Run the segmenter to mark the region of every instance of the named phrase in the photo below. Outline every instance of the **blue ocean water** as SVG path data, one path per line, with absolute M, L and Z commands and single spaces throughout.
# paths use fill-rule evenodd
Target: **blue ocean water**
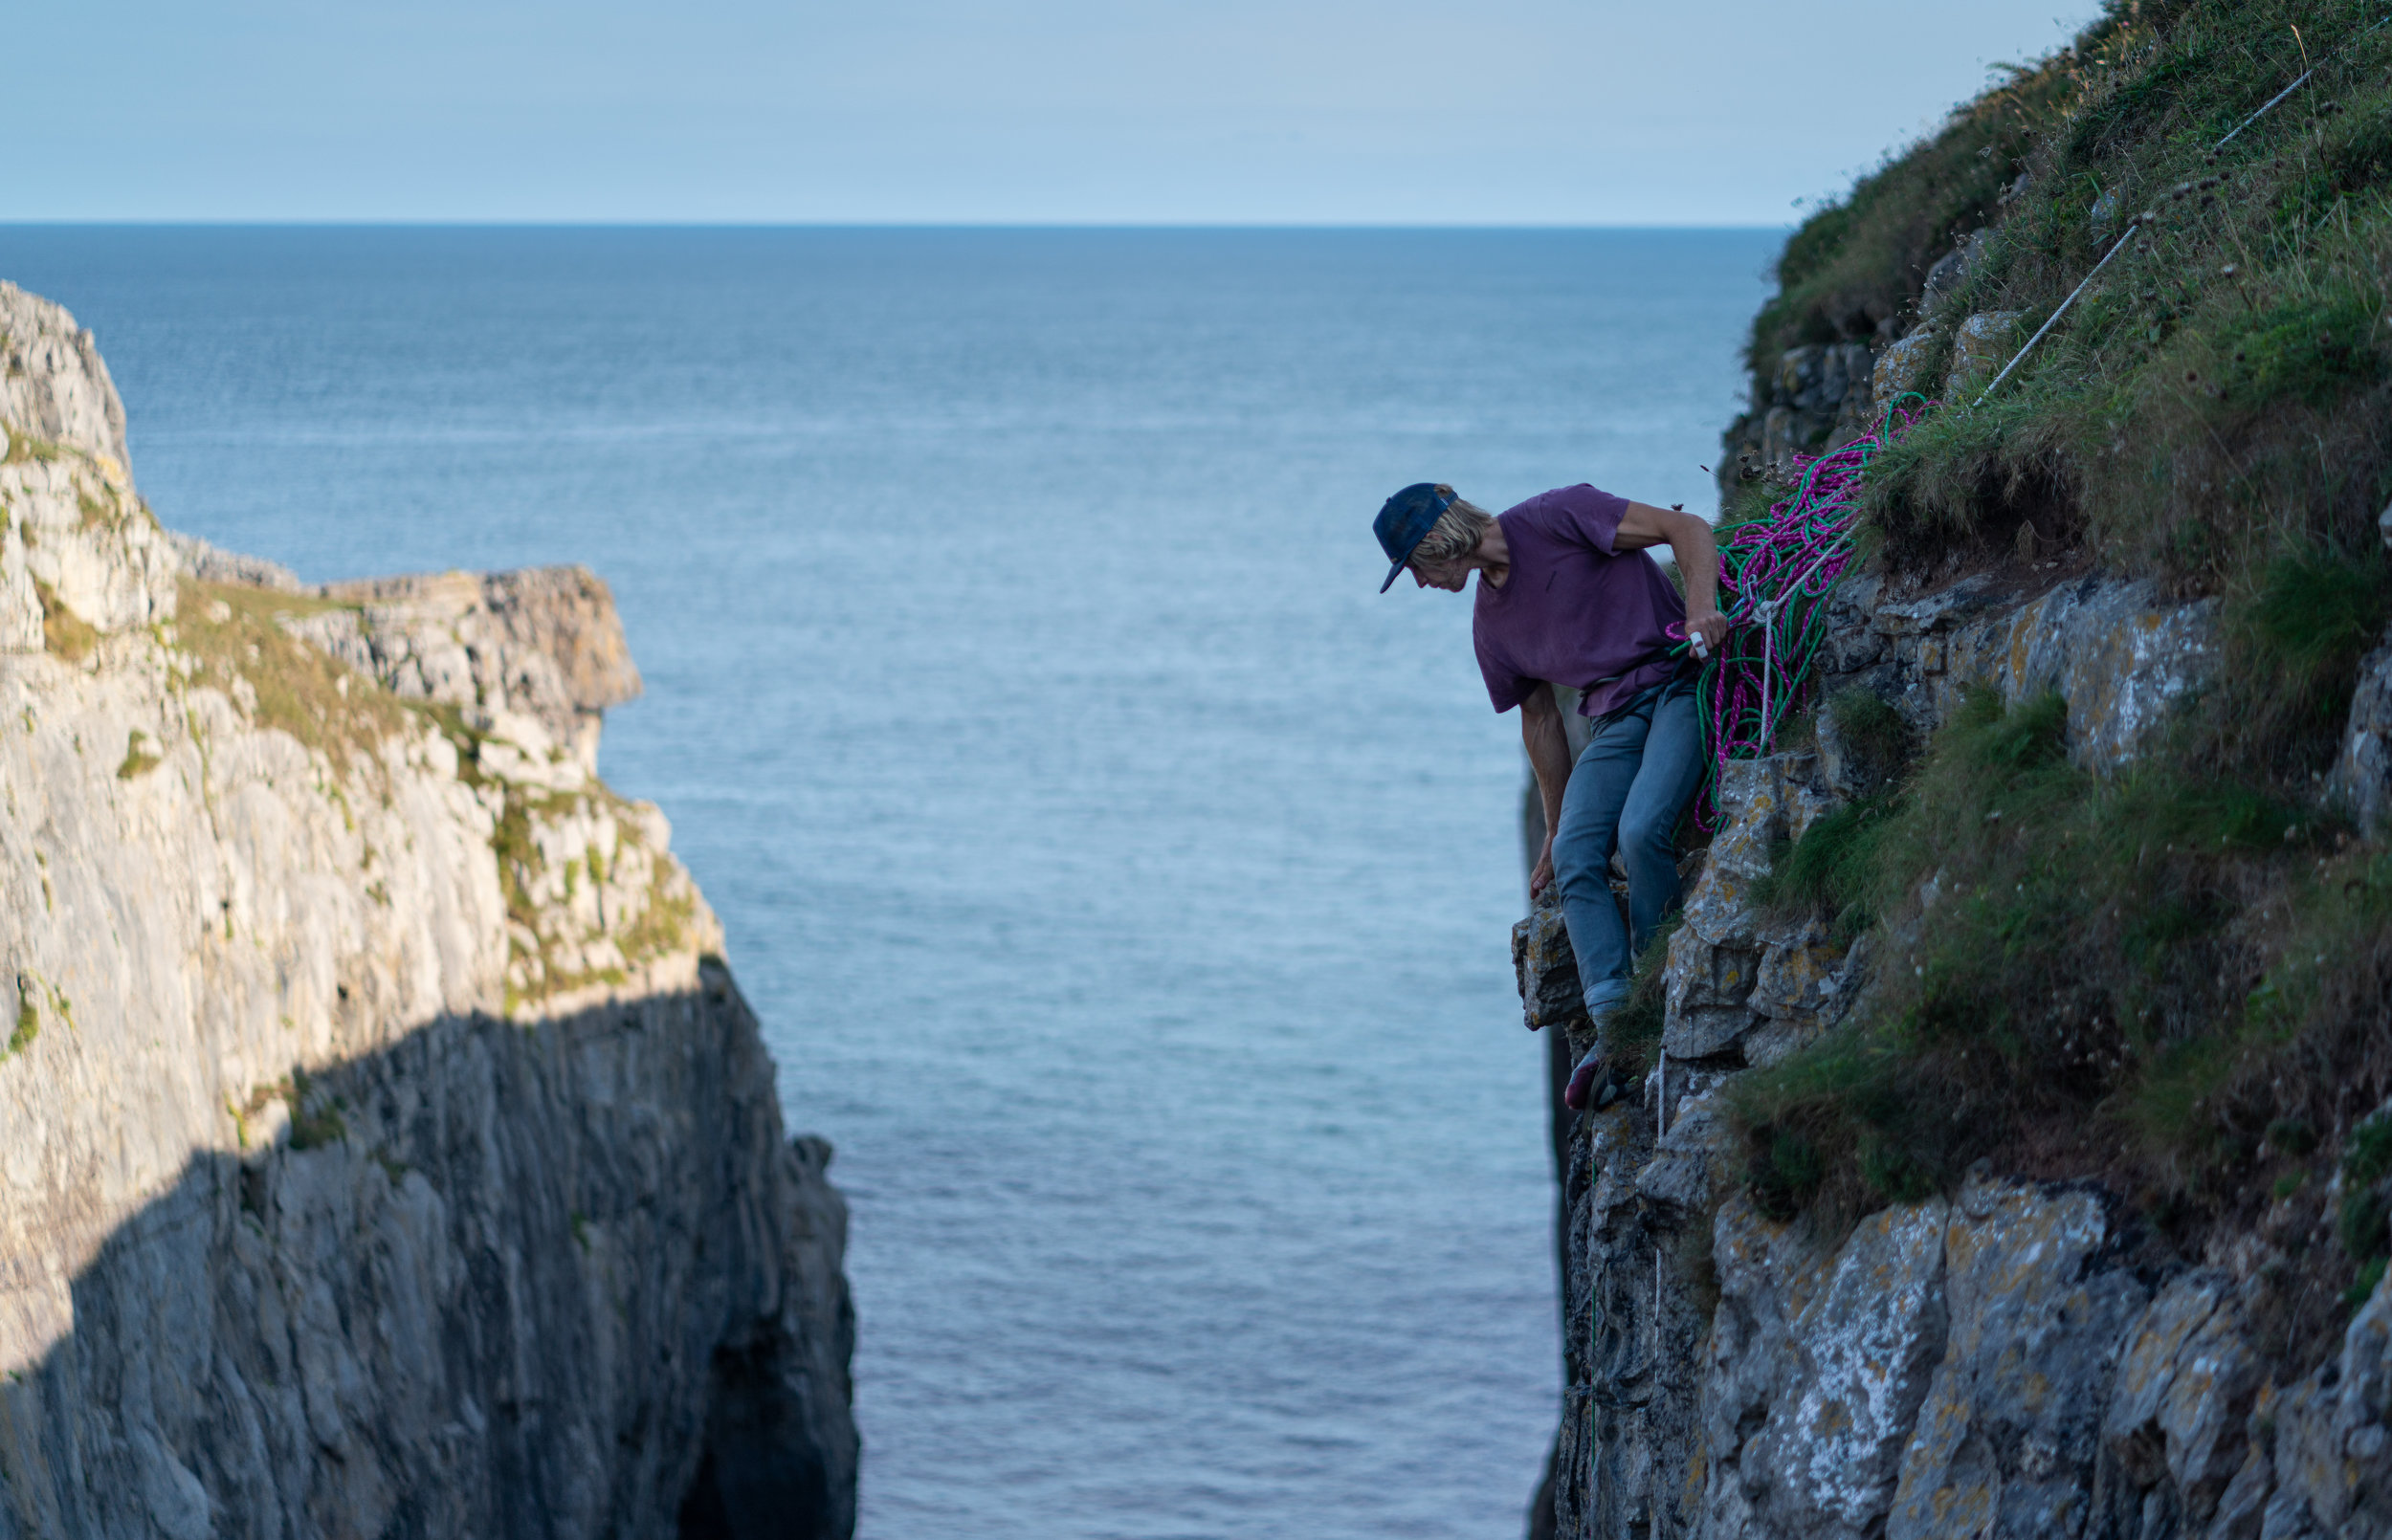
M 96 333 L 129 407 L 135 476 L 166 522 L 325 577 L 583 561 L 613 585 L 648 693 L 609 718 L 601 767 L 621 791 L 657 801 L 727 931 L 733 965 L 764 1022 L 791 1127 L 829 1134 L 851 1202 L 866 1540 L 1515 1536 L 1560 1400 L 1540 1045 L 1518 1028 L 1506 937 L 1519 906 L 1517 727 L 1490 713 L 1470 654 L 1467 601 L 1404 586 L 1383 598 L 1368 517 L 1398 484 L 1440 478 L 1494 508 L 1565 481 L 1710 510 L 1709 461 L 1739 385 L 1733 358 L 1774 232 L 242 229 L 0 227 L 0 275 L 67 303 Z

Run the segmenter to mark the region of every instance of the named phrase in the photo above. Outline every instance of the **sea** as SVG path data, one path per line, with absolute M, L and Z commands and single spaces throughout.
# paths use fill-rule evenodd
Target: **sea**
M 320 580 L 416 570 L 585 562 L 611 584 L 647 693 L 608 719 L 601 771 L 621 793 L 656 802 L 727 933 L 731 965 L 764 1024 L 789 1128 L 828 1135 L 850 1204 L 864 1540 L 1510 1540 L 1520 1533 L 1561 1407 L 1552 1177 L 1539 1042 L 1520 1028 L 1507 934 L 1523 906 L 1517 727 L 1492 713 L 1473 660 L 1467 599 L 1382 581 L 1371 516 L 1398 486 L 1441 479 L 1490 509 L 1574 481 L 1710 514 L 1717 435 L 1740 405 L 1737 353 L 1782 231 L 0 227 L 0 275 L 65 303 L 95 333 L 127 406 L 135 478 L 163 521 Z

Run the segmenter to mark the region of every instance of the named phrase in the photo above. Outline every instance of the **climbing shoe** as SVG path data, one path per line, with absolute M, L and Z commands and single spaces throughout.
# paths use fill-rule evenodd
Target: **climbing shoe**
M 1593 1102 L 1599 1087 L 1608 1090 L 1608 1078 L 1606 1074 L 1606 1058 L 1601 1046 L 1588 1049 L 1574 1068 L 1563 1095 L 1564 1105 L 1573 1111 L 1584 1111 Z

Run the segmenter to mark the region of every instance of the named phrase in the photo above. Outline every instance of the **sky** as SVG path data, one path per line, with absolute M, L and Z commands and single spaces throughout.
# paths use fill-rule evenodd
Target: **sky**
M 7 26 L 13 153 L 0 182 L 0 218 L 42 220 L 336 220 L 1134 224 L 1779 225 L 1797 217 L 1797 201 L 1830 194 L 1983 85 L 1990 65 L 2047 54 L 2095 14 L 2094 0 L 77 0 L 18 8 Z

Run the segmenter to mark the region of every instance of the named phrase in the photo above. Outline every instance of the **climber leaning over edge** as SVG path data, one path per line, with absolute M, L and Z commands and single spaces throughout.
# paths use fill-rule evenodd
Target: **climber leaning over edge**
M 1386 500 L 1374 529 L 1392 564 L 1381 592 L 1408 565 L 1418 585 L 1460 592 L 1473 570 L 1479 573 L 1473 619 L 1474 649 L 1495 711 L 1522 708 L 1522 737 L 1541 797 L 1547 838 L 1531 876 L 1532 897 L 1555 880 L 1598 1043 L 1576 1066 L 1563 1099 L 1572 1110 L 1585 1107 L 1604 1064 L 1606 1014 L 1627 993 L 1632 960 L 1679 898 L 1673 837 L 1679 816 L 1702 778 L 1703 737 L 1694 708 L 1693 666 L 1670 655 L 1674 626 L 1716 648 L 1728 630 L 1716 608 L 1716 551 L 1712 530 L 1700 517 L 1627 500 L 1584 484 L 1548 491 L 1492 517 L 1441 484 L 1419 483 Z M 1592 717 L 1590 741 L 1572 767 L 1560 711 L 1547 682 L 1579 689 L 1581 714 Z M 1624 934 L 1607 876 L 1615 843 L 1628 875 L 1630 934 Z M 1667 542 L 1687 585 L 1684 600 L 1644 550 Z

